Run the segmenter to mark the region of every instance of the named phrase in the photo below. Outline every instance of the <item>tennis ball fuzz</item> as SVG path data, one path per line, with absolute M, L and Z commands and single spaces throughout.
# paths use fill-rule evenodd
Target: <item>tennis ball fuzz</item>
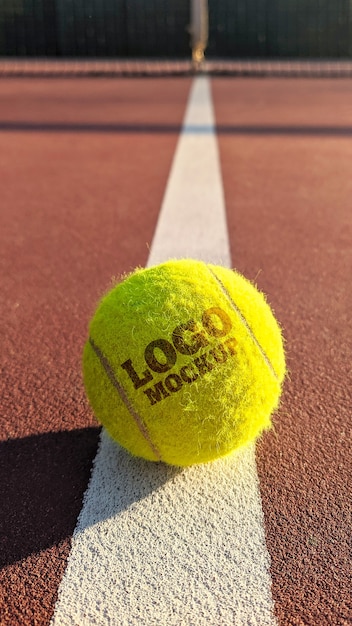
M 95 415 L 115 440 L 134 455 L 153 461 L 162 461 L 173 465 L 184 466 L 214 460 L 255 439 L 271 425 L 271 415 L 278 405 L 285 373 L 285 362 L 282 334 L 265 297 L 246 279 L 235 271 L 193 260 L 172 260 L 148 269 L 137 269 L 103 297 L 91 322 L 83 356 L 83 372 L 86 391 Z

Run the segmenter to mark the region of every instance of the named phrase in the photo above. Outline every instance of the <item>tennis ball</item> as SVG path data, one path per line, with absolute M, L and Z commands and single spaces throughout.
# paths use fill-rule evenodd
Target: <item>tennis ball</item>
M 235 449 L 255 439 L 271 425 L 271 414 L 277 408 L 285 372 L 285 361 L 281 331 L 265 298 L 249 281 L 235 271 L 193 260 L 172 260 L 148 269 L 137 269 L 102 299 L 91 322 L 83 356 L 83 376 L 88 397 L 96 416 L 115 440 L 134 455 L 147 459 L 182 466 L 206 462 L 228 454 Z

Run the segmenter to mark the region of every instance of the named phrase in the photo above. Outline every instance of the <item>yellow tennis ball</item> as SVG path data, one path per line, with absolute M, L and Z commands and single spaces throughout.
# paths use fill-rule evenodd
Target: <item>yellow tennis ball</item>
M 285 372 L 285 361 L 281 331 L 265 298 L 248 280 L 235 271 L 193 260 L 172 260 L 148 269 L 137 269 L 102 299 L 91 322 L 83 357 L 84 382 L 89 400 L 96 416 L 115 440 L 134 455 L 147 459 L 182 466 L 206 462 L 225 455 L 256 438 L 271 425 L 271 414 L 277 408 Z

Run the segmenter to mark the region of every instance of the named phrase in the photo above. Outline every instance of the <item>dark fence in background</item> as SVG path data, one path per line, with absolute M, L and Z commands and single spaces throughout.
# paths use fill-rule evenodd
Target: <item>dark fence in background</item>
M 98 57 L 188 57 L 190 53 L 189 35 L 187 28 L 189 21 L 189 0 L 0 0 L 0 56 L 11 56 Z
M 98 56 L 109 57 L 120 56 L 125 57 L 132 56 L 136 57 L 143 56 L 171 57 L 190 56 L 189 37 L 186 28 L 189 21 L 189 0 L 56 0 L 56 15 L 58 51 L 61 56 Z
M 190 56 L 190 38 L 189 34 L 190 0 L 0 0 L 0 56 L 99 57 L 144 57 L 185 58 Z M 297 58 L 344 58 L 352 57 L 352 2 L 348 0 L 209 0 L 209 41 L 206 53 L 207 58 Z
M 348 0 L 209 0 L 209 43 L 206 56 L 252 58 L 298 58 L 339 58 L 352 56 L 352 2 Z
M 28 55 L 32 56 L 36 55 L 41 56 L 49 55 L 55 57 L 57 50 L 56 0 L 0 0 L 0 54 L 10 56 Z

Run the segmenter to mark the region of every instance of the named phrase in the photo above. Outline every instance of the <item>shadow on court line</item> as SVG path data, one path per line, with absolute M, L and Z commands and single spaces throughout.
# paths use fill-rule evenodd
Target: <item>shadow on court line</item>
M 202 135 L 211 134 L 215 130 L 218 135 L 277 136 L 308 136 L 331 137 L 352 137 L 352 126 L 306 125 L 219 125 L 215 127 L 199 125 L 186 126 L 169 124 L 139 124 L 103 123 L 78 123 L 60 122 L 0 121 L 0 132 L 82 133 L 121 134 L 178 134 L 182 131 L 187 134 L 194 135 Z
M 82 508 L 83 497 L 91 477 L 93 461 L 97 454 L 100 431 L 100 427 L 88 427 L 69 431 L 51 432 L 0 442 L 0 569 L 59 543 L 72 535 Z M 105 433 L 104 461 L 101 466 L 102 475 L 97 478 L 101 492 L 101 502 L 97 509 L 93 503 L 94 515 L 90 515 L 90 525 L 119 514 L 139 501 L 144 499 L 181 473 L 184 468 L 167 465 L 163 463 L 152 463 L 140 458 L 133 457 L 119 446 Z

